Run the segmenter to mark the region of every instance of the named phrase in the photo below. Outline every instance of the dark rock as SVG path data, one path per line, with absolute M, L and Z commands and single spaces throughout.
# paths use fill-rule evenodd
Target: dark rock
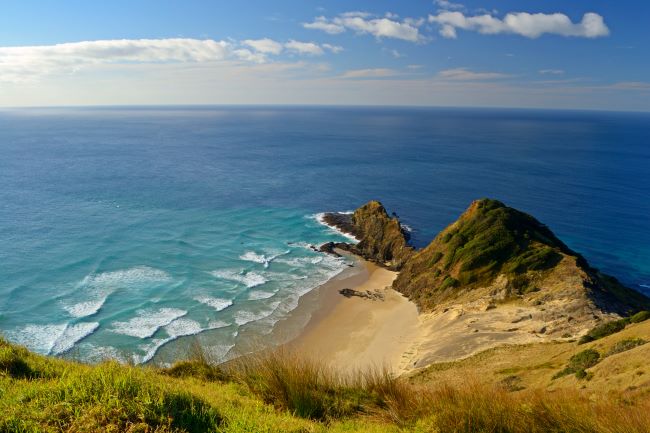
M 339 293 L 347 298 L 356 297 L 364 298 L 372 300 L 379 300 L 384 301 L 384 296 L 381 292 L 377 291 L 359 291 L 349 288 L 339 289 Z

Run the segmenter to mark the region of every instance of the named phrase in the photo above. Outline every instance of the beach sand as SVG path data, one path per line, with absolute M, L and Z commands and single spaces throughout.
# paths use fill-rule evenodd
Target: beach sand
M 540 308 L 516 304 L 500 305 L 496 308 L 487 308 L 489 299 L 466 303 L 458 302 L 442 306 L 431 312 L 419 314 L 416 305 L 389 287 L 398 274 L 351 255 L 354 265 L 301 298 L 299 305 L 288 318 L 276 324 L 273 335 L 289 348 L 305 356 L 324 361 L 342 373 L 377 367 L 385 367 L 397 375 L 406 374 L 436 362 L 447 362 L 466 358 L 482 351 L 505 344 L 526 344 L 551 340 L 544 332 L 545 318 Z M 357 296 L 347 297 L 338 292 L 342 289 L 351 289 L 363 293 L 367 291 L 380 294 L 383 299 L 372 299 Z
M 319 307 L 314 312 L 299 336 L 288 344 L 289 347 L 315 359 L 324 360 L 341 372 L 346 372 L 375 367 L 386 367 L 398 375 L 404 372 L 408 361 L 403 357 L 415 339 L 420 335 L 418 312 L 415 305 L 390 287 L 397 274 L 361 259 L 356 259 L 355 271 L 332 280 L 319 288 Z M 339 290 L 346 288 L 361 292 L 369 291 L 378 295 L 382 299 L 371 299 L 357 296 L 347 297 L 340 294 Z

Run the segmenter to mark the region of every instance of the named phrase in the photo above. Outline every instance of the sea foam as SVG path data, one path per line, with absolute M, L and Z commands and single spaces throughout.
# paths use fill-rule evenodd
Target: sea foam
M 7 336 L 13 341 L 39 353 L 46 354 L 61 354 L 73 348 L 75 344 L 91 334 L 99 327 L 99 323 L 93 322 L 92 323 L 62 324 L 49 324 L 43 325 L 29 324 L 11 331 L 7 332 Z
M 200 323 L 194 320 L 183 317 L 174 320 L 163 328 L 168 336 L 165 338 L 156 338 L 145 344 L 138 347 L 146 353 L 141 356 L 134 356 L 135 363 L 144 363 L 151 360 L 162 346 L 181 337 L 196 335 L 204 331 L 229 326 L 224 322 L 211 322 L 206 329 L 201 327 Z
M 158 329 L 169 324 L 176 319 L 187 314 L 186 310 L 175 308 L 161 308 L 157 310 L 138 310 L 137 316 L 123 322 L 113 322 L 111 330 L 116 333 L 141 338 L 141 339 L 152 337 Z
M 195 300 L 201 303 L 209 306 L 218 312 L 223 310 L 233 305 L 233 301 L 228 299 L 216 298 L 206 295 L 202 295 L 200 296 L 194 297 L 194 301 Z
M 165 271 L 147 266 L 138 266 L 127 269 L 91 274 L 85 277 L 80 284 L 82 286 L 100 288 L 120 288 L 145 285 L 149 285 L 153 283 L 163 283 L 172 280 L 172 277 Z
M 268 268 L 270 263 L 277 258 L 290 253 L 290 250 L 268 250 L 264 254 L 260 254 L 254 251 L 248 251 L 243 254 L 239 256 L 240 260 L 248 261 L 261 264 L 266 268 Z
M 60 355 L 70 350 L 80 341 L 95 332 L 100 326 L 98 322 L 82 322 L 71 325 L 68 325 L 55 341 L 50 352 L 51 354 Z
M 317 213 L 308 217 L 317 220 L 317 222 L 326 227 L 332 232 L 347 238 L 355 243 L 359 242 L 359 239 L 352 235 L 344 232 L 335 226 L 329 224 L 325 222 L 324 218 L 327 213 Z M 352 214 L 352 211 L 345 211 L 343 212 L 335 212 L 341 214 Z
M 255 287 L 266 283 L 267 279 L 262 275 L 258 273 L 250 271 L 250 272 L 230 270 L 218 270 L 216 271 L 212 271 L 211 275 L 218 278 L 237 282 L 242 284 L 249 288 Z

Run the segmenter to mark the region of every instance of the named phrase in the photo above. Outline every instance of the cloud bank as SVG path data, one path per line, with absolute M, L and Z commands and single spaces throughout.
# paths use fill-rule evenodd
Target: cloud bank
M 341 51 L 342 47 L 325 44 L 321 45 L 310 42 L 303 42 L 291 40 L 283 44 L 272 39 L 246 40 L 240 42 L 191 39 L 183 38 L 170 38 L 168 39 L 107 40 L 89 41 L 37 46 L 0 47 L 0 82 L 19 82 L 30 81 L 41 76 L 59 73 L 74 73 L 80 69 L 95 65 L 107 64 L 172 63 L 205 63 L 229 60 L 259 63 L 265 63 L 270 55 L 279 55 L 285 51 L 298 55 L 321 55 L 326 52 L 337 53 Z
M 329 19 L 323 16 L 316 17 L 312 23 L 303 23 L 303 28 L 320 30 L 330 34 L 339 34 L 344 32 L 350 30 L 359 34 L 369 34 L 378 38 L 390 38 L 413 42 L 417 42 L 423 39 L 418 27 L 423 24 L 423 20 L 406 19 L 401 21 L 396 20 L 394 15 L 390 13 L 387 17 L 377 18 L 366 12 L 346 12 L 336 17 Z
M 585 13 L 580 23 L 573 23 L 567 15 L 560 13 L 551 14 L 519 12 L 508 13 L 502 20 L 489 14 L 469 16 L 457 11 L 443 11 L 436 15 L 429 15 L 428 22 L 440 25 L 439 34 L 446 38 L 457 38 L 457 29 L 469 31 L 475 31 L 482 34 L 514 34 L 534 39 L 546 34 L 590 38 L 595 38 L 609 35 L 609 30 L 604 21 L 603 17 L 593 12 Z

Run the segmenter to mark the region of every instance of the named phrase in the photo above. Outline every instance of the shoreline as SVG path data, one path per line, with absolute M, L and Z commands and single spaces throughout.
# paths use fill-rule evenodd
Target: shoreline
M 390 287 L 397 273 L 380 267 L 362 258 L 338 250 L 354 261 L 353 266 L 303 296 L 298 306 L 289 316 L 276 324 L 273 331 L 276 338 L 284 336 L 293 329 L 295 334 L 285 342 L 283 346 L 319 360 L 324 360 L 338 371 L 347 372 L 371 368 L 385 368 L 396 374 L 401 374 L 408 370 L 411 361 L 405 356 L 420 333 L 417 306 Z M 361 293 L 370 291 L 374 298 L 355 296 L 347 297 L 338 292 L 343 289 L 349 289 Z

